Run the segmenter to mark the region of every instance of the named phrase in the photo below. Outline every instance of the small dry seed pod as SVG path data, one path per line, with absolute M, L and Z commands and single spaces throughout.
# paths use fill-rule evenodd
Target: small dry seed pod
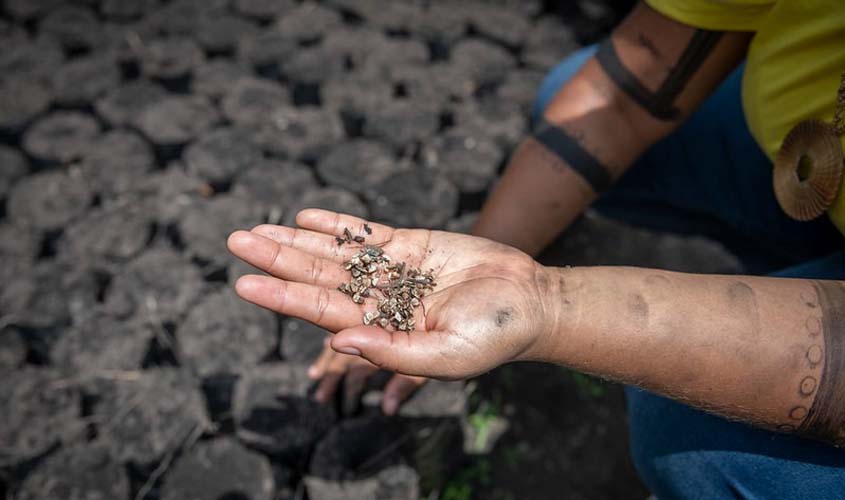
M 363 322 L 365 325 L 369 325 L 380 316 L 379 313 L 375 312 L 368 312 L 363 315 Z
M 779 204 L 786 214 L 795 220 L 806 221 L 814 219 L 825 212 L 833 202 L 840 187 L 843 169 L 843 154 L 840 140 L 833 126 L 817 120 L 808 120 L 799 123 L 788 133 L 781 146 L 774 164 L 773 182 L 775 194 Z

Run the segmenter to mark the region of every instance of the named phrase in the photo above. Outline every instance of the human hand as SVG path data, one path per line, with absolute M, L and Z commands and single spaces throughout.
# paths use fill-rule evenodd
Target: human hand
M 246 300 L 286 315 L 302 318 L 337 334 L 331 339 L 331 348 L 340 353 L 360 356 L 379 367 L 402 374 L 444 379 L 461 379 L 475 376 L 511 360 L 542 359 L 543 341 L 555 328 L 554 308 L 549 305 L 550 287 L 554 284 L 549 272 L 521 251 L 486 239 L 438 231 L 395 229 L 380 224 L 369 224 L 373 234 L 365 235 L 362 228 L 366 220 L 319 209 L 308 209 L 299 213 L 296 219 L 299 228 L 270 225 L 259 226 L 250 231 L 237 231 L 230 236 L 228 243 L 233 254 L 272 276 L 241 276 L 236 285 L 236 292 Z M 410 332 L 392 331 L 362 324 L 362 313 L 375 310 L 375 298 L 369 298 L 359 306 L 336 288 L 350 277 L 341 264 L 361 248 L 356 245 L 337 245 L 335 238 L 346 228 L 367 237 L 367 243 L 380 245 L 393 259 L 423 270 L 434 269 L 437 285 L 422 301 L 423 305 L 415 311 L 416 330 Z
M 330 346 L 331 337 L 328 337 L 321 353 L 308 370 L 308 376 L 315 380 L 320 380 L 314 396 L 317 401 L 325 403 L 332 399 L 341 383 L 344 387 L 344 399 L 349 400 L 357 400 L 365 388 L 366 380 L 379 368 L 361 357 L 335 352 Z M 394 374 L 384 388 L 381 407 L 386 416 L 395 414 L 401 404 L 418 390 L 429 379 L 400 374 Z

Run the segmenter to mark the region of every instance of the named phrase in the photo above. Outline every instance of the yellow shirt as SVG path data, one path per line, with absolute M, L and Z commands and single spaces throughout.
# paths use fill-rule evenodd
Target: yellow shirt
M 743 80 L 742 97 L 744 111 L 751 133 L 770 159 L 774 159 L 783 139 L 792 127 L 800 121 L 813 118 L 830 122 L 834 113 L 841 72 L 845 71 L 845 0 L 646 0 L 651 7 L 667 16 L 685 24 L 705 29 L 724 31 L 754 31 L 755 35 L 749 48 Z M 835 225 L 845 235 L 845 175 L 843 184 L 829 214 Z

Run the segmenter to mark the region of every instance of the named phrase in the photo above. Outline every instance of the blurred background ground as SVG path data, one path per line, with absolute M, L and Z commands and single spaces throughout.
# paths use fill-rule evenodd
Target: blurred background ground
M 4 0 L 0 5 L 0 397 L 0 499 L 182 499 L 228 500 L 381 498 L 506 499 L 539 498 L 646 498 L 628 456 L 622 388 L 554 366 L 510 364 L 465 385 L 431 383 L 394 418 L 383 418 L 376 409 L 378 379 L 360 404 L 342 400 L 326 407 L 312 403 L 304 367 L 320 348 L 324 333 L 307 324 L 259 310 L 234 298 L 230 284 L 248 269 L 229 256 L 224 241 L 230 231 L 264 222 L 289 223 L 300 207 L 324 207 L 398 225 L 467 230 L 510 153 L 526 131 L 535 91 L 546 71 L 576 48 L 602 38 L 630 7 L 631 1 L 585 0 L 570 2 L 499 0 L 457 2 L 433 0 Z M 736 272 L 736 260 L 708 241 L 649 233 L 588 214 L 546 256 L 549 261 L 574 265 L 625 264 L 704 272 Z

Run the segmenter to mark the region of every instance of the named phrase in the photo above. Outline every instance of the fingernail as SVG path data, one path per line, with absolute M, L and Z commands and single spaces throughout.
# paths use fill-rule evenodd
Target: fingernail
M 396 413 L 398 406 L 398 401 L 394 398 L 385 398 L 383 403 L 384 413 L 387 415 L 393 415 Z
M 336 351 L 345 354 L 359 356 L 362 354 L 361 353 L 357 348 L 349 346 L 345 346 L 347 347 L 343 347 L 335 348 Z

